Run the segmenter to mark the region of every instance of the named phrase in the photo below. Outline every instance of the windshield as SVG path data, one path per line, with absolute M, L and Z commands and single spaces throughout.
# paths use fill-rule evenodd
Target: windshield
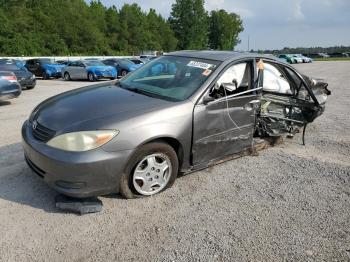
M 120 85 L 124 88 L 128 89 L 142 91 L 140 92 L 151 94 L 157 97 L 174 101 L 181 101 L 190 97 L 208 78 L 220 63 L 218 61 L 206 60 L 201 59 L 171 56 L 164 56 L 152 61 L 130 74 L 125 78 L 120 81 Z
M 135 64 L 143 64 L 143 61 L 136 59 L 132 59 L 129 61 L 131 61 Z
M 55 61 L 52 59 L 42 59 L 40 60 L 42 64 L 55 64 Z
M 121 59 L 120 61 L 119 59 L 119 63 L 122 65 L 126 65 L 124 66 L 129 65 L 134 65 L 134 62 L 130 61 L 132 60 L 126 59 Z
M 84 63 L 88 66 L 107 66 L 105 64 L 100 61 L 85 61 Z

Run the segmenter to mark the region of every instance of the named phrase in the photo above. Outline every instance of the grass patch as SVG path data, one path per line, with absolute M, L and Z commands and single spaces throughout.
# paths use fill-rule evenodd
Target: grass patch
M 314 61 L 350 61 L 350 57 L 333 57 L 335 58 L 330 57 L 328 58 L 315 58 Z

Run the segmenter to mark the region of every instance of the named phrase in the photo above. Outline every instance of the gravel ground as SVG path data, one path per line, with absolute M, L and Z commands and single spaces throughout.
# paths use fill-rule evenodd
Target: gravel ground
M 317 62 L 309 65 L 296 65 L 300 70 L 312 76 L 327 79 L 332 91 L 325 114 L 308 126 L 305 147 L 301 145 L 301 136 L 297 135 L 293 140 L 288 140 L 283 144 L 261 152 L 259 156 L 250 156 L 227 162 L 203 171 L 180 177 L 172 188 L 154 197 L 134 200 L 125 200 L 118 197 L 101 197 L 104 207 L 103 212 L 82 216 L 61 212 L 54 208 L 54 198 L 56 193 L 31 172 L 24 162 L 20 141 L 20 127 L 34 106 L 47 97 L 90 83 L 86 82 L 40 81 L 34 90 L 24 91 L 20 98 L 0 104 L 0 121 L 1 125 L 0 142 L 0 261 L 208 261 L 350 261 L 350 78 L 350 62 Z

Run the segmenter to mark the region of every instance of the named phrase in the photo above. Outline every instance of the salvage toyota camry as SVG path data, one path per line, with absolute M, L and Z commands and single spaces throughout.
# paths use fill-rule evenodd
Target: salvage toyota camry
M 330 93 L 325 83 L 303 76 L 289 65 L 269 56 L 230 52 L 208 51 L 181 51 L 171 53 L 154 60 L 120 80 L 81 88 L 58 95 L 47 100 L 38 105 L 24 124 L 22 130 L 24 153 L 28 165 L 54 189 L 66 195 L 76 197 L 87 197 L 119 192 L 126 198 L 154 195 L 173 185 L 178 174 L 204 168 L 222 159 L 252 147 L 255 137 L 276 137 L 285 134 L 293 134 L 323 113 L 327 97 Z

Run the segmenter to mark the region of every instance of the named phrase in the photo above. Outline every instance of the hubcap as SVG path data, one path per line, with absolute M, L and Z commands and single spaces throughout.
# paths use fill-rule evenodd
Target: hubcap
M 168 183 L 172 172 L 170 159 L 166 155 L 159 153 L 149 155 L 142 159 L 137 165 L 133 174 L 133 183 L 134 187 L 138 193 L 149 196 L 157 193 L 164 189 Z

